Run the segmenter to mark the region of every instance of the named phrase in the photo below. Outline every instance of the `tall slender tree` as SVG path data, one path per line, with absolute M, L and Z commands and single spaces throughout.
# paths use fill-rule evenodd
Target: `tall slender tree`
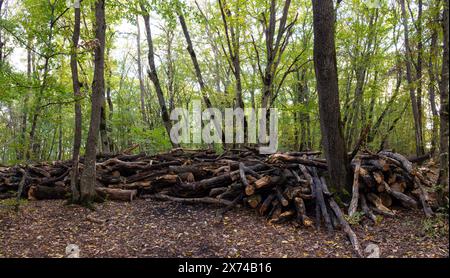
M 163 123 L 167 133 L 170 137 L 170 133 L 172 126 L 164 95 L 157 72 L 155 63 L 153 42 L 150 25 L 150 16 L 148 11 L 143 0 L 139 2 L 144 21 L 146 33 L 147 42 L 148 46 L 148 57 L 149 69 L 148 74 L 150 79 L 154 85 L 158 100 L 160 106 Z M 172 141 L 171 140 L 173 148 L 179 146 Z
M 316 84 L 319 97 L 319 102 L 320 124 L 322 135 L 322 147 L 327 160 L 331 185 L 335 188 L 341 190 L 350 186 L 351 177 L 349 177 L 347 153 L 343 134 L 340 109 L 337 66 L 336 61 L 335 38 L 335 12 L 332 0 L 312 0 L 313 8 L 314 50 L 314 60 L 316 79 Z
M 4 43 L 2 37 L 2 31 L 0 28 L 0 65 L 1 65 L 3 58 L 3 51 Z M 4 1 L 2 0 L 0 0 L 0 20 L 2 20 L 2 10 Z
M 104 74 L 105 54 L 104 56 L 105 44 L 106 21 L 105 18 L 105 0 L 96 0 L 95 5 L 95 32 L 96 44 L 94 52 L 94 74 L 92 87 L 91 106 L 90 124 L 88 134 L 86 145 L 86 149 L 84 167 L 80 182 L 80 201 L 86 204 L 91 203 L 94 199 L 96 195 L 95 191 L 96 175 L 96 164 L 97 144 L 99 133 L 100 121 L 102 104 L 104 101 L 105 85 Z
M 80 35 L 81 17 L 81 3 L 79 2 L 74 5 L 74 28 L 72 36 L 72 48 L 70 60 L 73 92 L 75 100 L 74 107 L 75 118 L 72 159 L 71 187 L 72 195 L 72 202 L 78 202 L 80 197 L 79 186 L 79 158 L 81 145 L 82 133 L 82 122 L 81 97 L 80 83 L 79 79 L 78 68 L 77 53 Z
M 444 186 L 444 187 L 448 194 L 449 182 L 449 159 L 448 161 L 449 153 L 449 0 L 445 0 L 444 3 L 443 19 L 442 23 L 443 27 L 443 43 L 442 66 L 440 89 L 440 160 L 440 164 L 439 183 Z
M 400 0 L 401 11 L 402 17 L 402 22 L 404 30 L 404 41 L 406 52 L 405 63 L 406 61 L 406 75 L 409 89 L 413 115 L 414 121 L 415 132 L 416 154 L 418 156 L 424 155 L 424 150 L 423 135 L 421 119 L 421 103 L 422 102 L 418 101 L 419 96 L 416 92 L 415 86 L 415 81 L 417 81 L 417 73 L 415 78 L 413 75 L 413 54 L 411 50 L 410 38 L 407 15 L 406 9 L 405 0 Z M 419 72 L 419 70 L 416 71 Z
M 148 121 L 147 116 L 145 104 L 145 86 L 143 74 L 141 54 L 141 33 L 139 21 L 139 17 L 140 16 L 136 15 L 136 21 L 137 35 L 136 39 L 137 53 L 137 60 L 138 74 L 140 93 L 140 102 L 142 119 L 145 124 L 148 125 Z

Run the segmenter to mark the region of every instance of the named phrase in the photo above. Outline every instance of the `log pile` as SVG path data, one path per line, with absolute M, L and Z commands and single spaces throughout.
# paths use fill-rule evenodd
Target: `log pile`
M 202 151 L 175 149 L 168 153 L 149 156 L 144 154 L 132 155 L 99 156 L 96 168 L 97 182 L 96 192 L 103 198 L 114 200 L 131 201 L 136 198 L 167 200 L 185 203 L 205 203 L 222 206 L 218 213 L 222 215 L 237 205 L 242 204 L 254 209 L 272 223 L 280 223 L 291 221 L 305 227 L 314 225 L 319 229 L 322 225 L 330 232 L 339 226 L 346 232 L 357 254 L 362 255 L 355 235 L 327 185 L 327 165 L 325 160 L 317 157 L 318 152 L 302 152 L 280 153 L 269 156 L 261 155 L 255 150 L 249 148 L 242 150 L 230 150 L 220 155 L 210 150 Z M 432 183 L 423 170 L 417 168 L 406 158 L 396 153 L 385 151 L 376 154 L 363 153 L 356 156 L 351 163 L 354 171 L 354 177 L 348 214 L 351 218 L 360 208 L 369 219 L 376 221 L 376 214 L 391 216 L 395 215 L 394 206 L 399 205 L 414 209 L 422 208 L 427 216 L 433 215 L 433 199 L 429 192 Z M 0 167 L 0 198 L 9 198 L 15 194 L 34 200 L 49 199 L 64 199 L 70 195 L 70 185 L 71 161 L 50 162 L 10 167 Z M 79 165 L 81 173 L 83 169 L 83 159 Z
M 383 215 L 392 216 L 396 213 L 390 209 L 393 205 L 400 205 L 404 207 L 415 209 L 422 208 L 425 215 L 430 218 L 433 214 L 433 209 L 437 208 L 436 196 L 432 190 L 433 184 L 428 174 L 431 170 L 424 168 L 417 168 L 406 158 L 400 154 L 386 151 L 382 151 L 376 154 L 363 154 L 358 156 L 351 162 L 354 170 L 354 179 L 352 195 L 352 201 L 350 205 L 349 212 L 350 216 L 354 214 L 359 203 L 361 208 L 368 217 L 374 219 L 373 212 Z M 369 202 L 373 207 L 366 206 Z

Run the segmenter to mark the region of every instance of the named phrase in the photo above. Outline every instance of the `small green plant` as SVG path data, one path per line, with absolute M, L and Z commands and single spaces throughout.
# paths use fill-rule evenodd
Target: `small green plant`
M 0 208 L 4 208 L 8 210 L 18 210 L 19 207 L 23 205 L 25 205 L 29 202 L 25 199 L 19 199 L 19 200 L 16 198 L 10 198 L 8 199 L 0 200 Z
M 380 223 L 383 221 L 384 217 L 380 215 L 376 215 L 375 224 L 376 225 L 382 224 Z
M 347 221 L 350 225 L 358 225 L 361 221 L 364 215 L 364 212 L 358 211 L 356 213 L 351 216 L 345 215 L 345 217 Z
M 437 212 L 435 217 L 426 219 L 422 222 L 422 230 L 424 234 L 430 237 L 439 237 L 448 236 L 449 232 L 449 226 L 448 209 L 445 213 L 439 212 Z

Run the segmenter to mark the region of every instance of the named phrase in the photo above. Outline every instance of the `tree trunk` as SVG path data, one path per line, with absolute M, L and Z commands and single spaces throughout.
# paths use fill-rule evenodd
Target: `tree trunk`
M 141 34 L 139 22 L 139 18 L 140 17 L 136 16 L 137 34 L 137 58 L 138 74 L 140 89 L 140 102 L 142 118 L 143 122 L 147 125 L 148 125 L 148 123 L 145 104 L 145 86 L 143 76 L 142 64 L 141 59 Z
M 449 185 L 448 181 L 449 177 L 449 167 L 448 163 L 449 151 L 449 80 L 449 0 L 445 0 L 444 4 L 443 21 L 443 42 L 442 68 L 440 88 L 440 137 L 440 161 L 439 184 L 441 184 L 448 193 L 448 189 Z
M 422 30 L 422 13 L 423 5 L 422 0 L 418 0 L 418 16 L 417 21 L 415 24 L 417 31 L 418 42 L 417 49 L 418 54 L 417 55 L 416 77 L 417 83 L 417 102 L 418 118 L 419 122 L 418 124 L 420 127 L 421 132 L 422 148 L 424 148 L 425 144 L 423 141 L 424 140 L 423 127 L 423 116 L 422 93 L 422 86 L 423 80 L 422 82 L 423 60 L 423 53 Z M 425 153 L 424 149 L 422 154 Z
M 411 103 L 414 121 L 415 132 L 416 150 L 416 155 L 420 156 L 424 154 L 423 136 L 422 133 L 421 119 L 419 107 L 417 99 L 416 92 L 414 88 L 414 80 L 412 76 L 412 56 L 409 39 L 409 33 L 408 24 L 406 16 L 405 0 L 400 0 L 401 7 L 402 13 L 402 22 L 404 29 L 404 40 L 406 51 L 406 74 L 409 87 Z
M 61 112 L 62 108 L 60 104 L 59 110 L 60 110 L 58 119 L 59 123 L 59 127 L 58 144 L 58 155 L 57 160 L 60 161 L 63 159 L 63 125 Z
M 41 107 L 42 96 L 47 86 L 48 77 L 50 69 L 50 57 L 49 52 L 50 54 L 52 50 L 50 46 L 50 49 L 45 57 L 42 80 L 37 96 L 36 95 L 37 99 L 33 110 L 33 114 L 30 133 L 29 134 L 29 146 L 27 146 L 26 156 L 27 160 L 31 158 L 33 154 L 37 153 L 37 147 L 35 144 L 35 140 L 37 124 L 40 111 Z M 56 3 L 49 2 L 51 11 L 51 15 L 49 25 L 49 31 L 47 44 L 51 46 L 53 38 L 53 29 L 56 23 L 54 16 Z
M 80 182 L 81 202 L 87 204 L 92 202 L 96 195 L 95 189 L 96 181 L 96 162 L 97 144 L 99 132 L 101 113 L 102 104 L 104 101 L 104 59 L 106 22 L 105 21 L 105 0 L 97 0 L 95 4 L 95 36 L 98 41 L 98 45 L 95 49 L 94 56 L 94 75 L 92 87 L 91 110 L 90 124 L 86 146 L 86 151 L 83 171 Z
M 108 134 L 108 131 L 105 107 L 106 103 L 104 97 L 103 100 L 101 107 L 100 129 L 101 151 L 103 153 L 107 153 L 105 154 L 111 153 L 111 140 Z
M 74 30 L 72 36 L 72 51 L 70 59 L 71 70 L 72 76 L 72 82 L 74 94 L 75 101 L 74 106 L 75 120 L 74 127 L 74 136 L 72 158 L 71 186 L 72 196 L 72 202 L 78 202 L 80 197 L 79 186 L 79 170 L 78 168 L 81 144 L 82 134 L 82 118 L 81 103 L 80 99 L 81 97 L 80 84 L 78 75 L 77 54 L 78 44 L 80 35 L 81 13 L 81 7 L 74 7 Z
M 437 46 L 438 34 L 436 29 L 433 30 L 431 37 L 430 53 L 429 58 L 428 66 L 429 80 L 428 89 L 430 106 L 432 114 L 432 127 L 431 150 L 431 154 L 433 155 L 436 153 L 437 147 L 439 128 L 439 114 L 437 109 L 436 104 L 435 96 L 436 92 L 435 88 L 436 84 L 436 75 L 438 72 L 434 62 L 438 56 L 438 50 Z
M 180 12 L 178 12 L 178 16 L 187 44 L 187 48 L 195 69 L 195 73 L 201 89 L 203 99 L 207 108 L 212 108 L 212 104 L 207 94 L 208 90 L 207 86 L 204 81 L 201 71 L 192 43 L 183 14 Z
M 0 29 L 0 66 L 2 65 L 3 59 L 3 49 L 4 43 L 2 39 L 2 32 L 1 32 L 2 30 Z M 0 22 L 2 19 L 2 14 L 3 0 L 0 0 Z
M 335 188 L 341 190 L 345 188 L 350 189 L 351 179 L 348 174 L 348 161 L 346 148 L 342 130 L 342 125 L 340 113 L 340 109 L 335 44 L 334 8 L 332 0 L 325 0 L 323 1 L 313 0 L 314 51 L 314 61 L 317 87 L 319 98 L 319 103 L 320 123 L 322 135 L 322 145 L 327 161 L 331 184 Z
M 170 138 L 170 133 L 172 126 L 166 104 L 164 96 L 160 82 L 158 77 L 154 59 L 154 55 L 153 42 L 151 33 L 150 22 L 150 16 L 145 6 L 144 1 L 140 1 L 140 6 L 143 14 L 142 15 L 144 19 L 147 40 L 148 48 L 149 48 L 148 53 L 148 61 L 150 69 L 148 73 L 150 80 L 153 82 L 158 99 L 159 104 L 161 109 L 162 119 L 167 133 Z M 178 145 L 171 141 L 173 147 L 177 147 Z

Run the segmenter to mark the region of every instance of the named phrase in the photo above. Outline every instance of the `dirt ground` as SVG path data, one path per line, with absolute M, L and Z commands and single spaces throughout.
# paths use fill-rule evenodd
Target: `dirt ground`
M 286 258 L 321 257 L 353 257 L 352 247 L 341 230 L 329 235 L 323 228 L 320 232 L 313 228 L 296 227 L 292 224 L 270 225 L 252 210 L 239 208 L 228 213 L 222 222 L 217 220 L 215 207 L 199 205 L 194 206 L 148 200 L 137 200 L 131 203 L 108 202 L 96 205 L 97 210 L 93 212 L 81 207 L 65 205 L 63 201 L 47 201 L 27 202 L 16 212 L 10 208 L 0 206 L 0 257 L 64 257 L 67 244 L 76 244 L 81 248 L 81 257 L 230 257 Z M 421 211 L 413 211 L 399 210 L 395 218 L 384 218 L 378 226 L 365 221 L 354 227 L 363 249 L 370 243 L 378 245 L 381 251 L 381 257 L 449 257 L 448 219 L 444 220 L 445 233 L 429 233 L 439 228 L 427 223 Z

